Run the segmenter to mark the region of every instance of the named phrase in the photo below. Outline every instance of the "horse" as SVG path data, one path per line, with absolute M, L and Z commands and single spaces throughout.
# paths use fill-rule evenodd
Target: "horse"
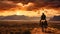
M 41 20 L 39 26 L 40 24 L 41 29 L 42 27 L 42 32 L 44 32 L 44 31 L 48 26 L 48 24 L 46 20 Z

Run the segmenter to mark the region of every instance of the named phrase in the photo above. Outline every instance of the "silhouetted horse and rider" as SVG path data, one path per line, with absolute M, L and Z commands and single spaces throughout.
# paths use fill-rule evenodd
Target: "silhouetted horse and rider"
M 46 15 L 43 13 L 42 12 L 40 23 L 40 27 L 42 28 L 42 32 L 44 32 L 48 25 L 46 18 Z

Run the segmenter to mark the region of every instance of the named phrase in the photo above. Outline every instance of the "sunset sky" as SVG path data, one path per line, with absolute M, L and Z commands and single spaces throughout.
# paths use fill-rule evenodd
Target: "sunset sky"
M 38 17 L 44 12 L 48 17 L 56 15 L 60 15 L 60 0 L 0 0 L 0 16 L 4 16 L 17 15 L 23 15 L 31 17 L 36 16 L 34 17 Z

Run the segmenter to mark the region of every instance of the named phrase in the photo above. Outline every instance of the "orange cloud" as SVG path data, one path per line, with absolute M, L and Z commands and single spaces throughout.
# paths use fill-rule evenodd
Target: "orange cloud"
M 60 3 L 55 1 L 53 2 L 46 2 L 46 3 L 42 1 L 41 3 L 41 0 L 37 0 L 33 1 L 32 0 L 28 2 L 28 0 L 25 5 L 25 2 L 24 4 L 22 0 L 21 2 L 16 1 L 18 2 L 14 1 L 4 1 L 0 2 L 0 16 L 4 16 L 17 15 L 23 15 L 31 17 L 35 16 L 36 17 L 40 17 L 40 16 L 42 13 L 43 12 L 48 16 L 60 15 L 60 14 L 59 10 L 60 12 L 60 8 L 58 8 L 60 4 L 58 4 Z M 40 1 L 40 2 L 39 3 L 39 1 Z M 54 4 L 53 5 L 53 3 L 54 3 Z M 43 8 L 43 9 L 42 10 L 42 8 Z M 1 12 L 1 10 L 2 10 L 2 11 Z

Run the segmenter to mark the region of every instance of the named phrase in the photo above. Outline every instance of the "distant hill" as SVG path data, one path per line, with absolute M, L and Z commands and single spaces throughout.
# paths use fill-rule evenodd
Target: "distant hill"
M 0 16 L 0 20 L 39 20 L 41 18 L 39 17 L 30 17 L 22 15 L 13 15 L 9 16 Z
M 28 16 L 20 15 L 22 16 L 13 15 L 11 16 L 4 16 L 6 17 L 0 16 L 0 20 L 28 20 L 30 18 Z
M 60 21 L 60 16 L 54 16 L 54 17 L 49 20 L 51 21 Z
M 40 17 L 32 17 L 29 19 L 34 20 L 40 20 Z

